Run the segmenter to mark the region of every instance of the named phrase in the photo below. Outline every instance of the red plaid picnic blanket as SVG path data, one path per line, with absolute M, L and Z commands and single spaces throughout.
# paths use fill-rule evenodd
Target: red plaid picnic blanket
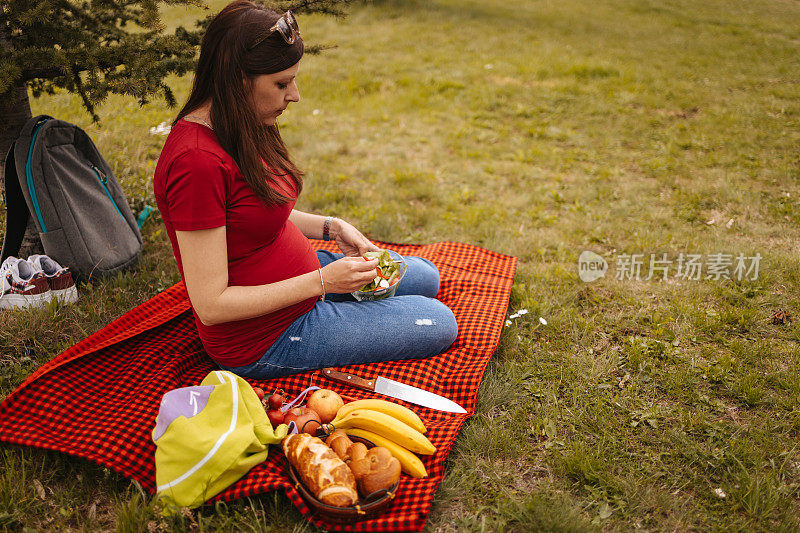
M 207 357 L 198 338 L 185 289 L 182 282 L 162 292 L 40 367 L 0 404 L 0 441 L 51 449 L 89 459 L 138 481 L 145 489 L 155 494 L 154 446 L 151 436 L 162 395 L 172 389 L 198 384 L 216 365 Z M 441 276 L 439 299 L 453 310 L 460 331 L 457 340 L 446 353 L 425 359 L 351 366 L 342 369 L 364 377 L 379 375 L 443 394 L 465 407 L 469 413 L 462 415 L 441 412 L 407 404 L 419 414 L 429 429 L 427 435 L 437 448 L 437 454 L 422 458 L 430 476 L 421 480 L 404 476 L 391 509 L 377 518 L 346 524 L 327 523 L 311 511 L 291 484 L 278 446 L 271 450 L 268 459 L 213 500 L 229 500 L 282 489 L 310 522 L 325 529 L 356 531 L 405 531 L 422 529 L 444 471 L 444 462 L 464 421 L 474 413 L 478 389 L 488 362 L 498 345 L 516 266 L 516 258 L 462 243 L 445 242 L 428 245 L 379 244 L 405 255 L 417 255 L 429 259 L 439 268 Z M 336 390 L 341 394 L 356 399 L 368 397 L 369 392 L 341 387 L 323 379 L 317 371 L 269 381 L 251 380 L 251 384 L 270 390 L 281 388 L 293 395 L 313 384 Z M 331 242 L 313 241 L 317 247 L 336 251 Z

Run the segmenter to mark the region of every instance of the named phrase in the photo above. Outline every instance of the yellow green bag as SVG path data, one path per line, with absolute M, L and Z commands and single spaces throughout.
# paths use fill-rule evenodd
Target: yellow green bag
M 240 377 L 228 371 L 214 371 L 209 373 L 199 386 L 188 387 L 168 391 L 162 398 L 157 421 L 151 436 L 157 447 L 155 454 L 157 493 L 166 503 L 183 507 L 197 507 L 239 479 L 253 467 L 265 460 L 268 454 L 268 445 L 279 443 L 287 433 L 288 428 L 284 423 L 273 430 L 262 404 L 250 385 Z

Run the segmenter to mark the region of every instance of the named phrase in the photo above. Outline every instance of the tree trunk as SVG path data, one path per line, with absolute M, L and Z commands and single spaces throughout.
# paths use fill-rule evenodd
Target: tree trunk
M 13 99 L 9 104 L 5 105 L 0 104 L 0 153 L 4 158 L 12 143 L 18 136 L 23 126 L 32 117 L 26 88 L 24 85 L 16 88 L 13 92 Z M 0 168 L 0 174 L 4 170 Z
M 6 155 L 11 145 L 18 136 L 25 123 L 31 118 L 31 111 L 26 87 L 23 85 L 16 88 L 13 92 L 13 99 L 7 103 L 0 102 L 0 155 L 3 159 L 0 163 L 0 192 L 3 198 L 3 207 L 5 210 L 4 171 L 4 164 Z M 28 226 L 18 255 L 23 258 L 36 253 L 44 253 L 32 216 L 28 221 Z M 5 235 L 5 217 L 3 217 L 3 235 Z M 0 44 L 4 44 L 0 38 Z
M 19 85 L 12 90 L 9 99 L 0 99 L 0 155 L 3 159 L 0 163 L 0 194 L 3 199 L 3 209 L 6 203 L 4 186 L 5 182 L 4 171 L 5 158 L 11 145 L 19 135 L 24 125 L 31 117 L 31 112 L 27 89 L 24 80 L 20 80 Z M 29 217 L 27 229 L 18 256 L 25 257 L 35 253 L 43 253 L 43 248 L 33 221 L 33 217 Z M 0 48 L 7 49 L 12 48 L 12 42 L 6 25 L 0 23 Z M 3 216 L 3 234 L 5 237 L 5 216 Z

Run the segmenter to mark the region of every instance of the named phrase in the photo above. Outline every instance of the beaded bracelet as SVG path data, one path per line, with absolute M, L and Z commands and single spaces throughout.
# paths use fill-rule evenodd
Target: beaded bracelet
M 330 216 L 328 216 L 327 218 L 326 216 L 323 226 L 323 230 L 322 237 L 324 241 L 330 241 L 330 228 L 332 221 L 334 217 Z

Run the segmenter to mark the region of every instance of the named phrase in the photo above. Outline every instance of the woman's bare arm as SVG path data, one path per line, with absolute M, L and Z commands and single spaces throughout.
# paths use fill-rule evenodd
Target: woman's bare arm
M 318 271 L 314 271 L 274 283 L 255 286 L 228 286 L 226 227 L 192 231 L 175 231 L 182 261 L 185 284 L 192 305 L 203 324 L 211 325 L 261 316 L 322 294 L 322 285 Z M 352 292 L 372 280 L 378 260 L 366 261 L 356 256 L 335 261 L 322 269 L 326 292 Z
M 367 251 L 376 251 L 380 249 L 352 225 L 347 222 L 337 218 L 333 218 L 330 229 L 330 239 L 335 241 L 341 251 L 348 256 L 357 256 Z M 289 218 L 307 238 L 322 239 L 323 228 L 325 217 L 304 212 L 293 209 Z
M 297 226 L 306 237 L 314 239 L 322 239 L 324 221 L 326 217 L 293 209 L 289 216 L 289 220 Z M 330 230 L 330 235 L 331 239 L 335 239 L 338 229 L 339 219 L 333 219 Z
M 256 286 L 228 286 L 228 275 L 226 233 L 226 226 L 211 229 L 194 231 L 176 231 L 176 236 L 182 259 L 185 283 L 190 300 L 201 321 L 207 325 L 250 318 L 267 314 L 299 302 L 323 294 L 318 272 L 313 272 L 271 284 Z

